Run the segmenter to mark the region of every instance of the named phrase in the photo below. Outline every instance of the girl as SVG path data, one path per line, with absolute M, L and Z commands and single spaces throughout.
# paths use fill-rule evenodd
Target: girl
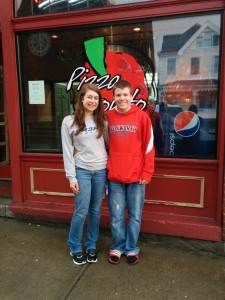
M 73 258 L 73 262 L 79 266 L 87 262 L 92 263 L 97 262 L 96 243 L 99 235 L 100 209 L 105 190 L 106 180 L 106 166 L 108 157 L 104 140 L 104 134 L 106 134 L 106 119 L 100 90 L 93 84 L 87 84 L 81 89 L 74 114 L 65 117 L 62 123 L 62 127 L 61 131 L 62 135 L 63 157 L 66 176 L 70 183 L 70 187 L 74 194 L 76 208 L 73 215 L 70 228 L 68 243 L 70 250 L 70 254 Z M 88 214 L 87 233 L 85 244 L 87 253 L 83 253 L 81 243 L 83 232 L 84 222 Z

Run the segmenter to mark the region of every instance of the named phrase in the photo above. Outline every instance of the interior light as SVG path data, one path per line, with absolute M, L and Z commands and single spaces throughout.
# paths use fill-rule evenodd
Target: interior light
M 140 27 L 136 27 L 132 29 L 134 30 L 132 31 L 138 32 L 142 29 Z

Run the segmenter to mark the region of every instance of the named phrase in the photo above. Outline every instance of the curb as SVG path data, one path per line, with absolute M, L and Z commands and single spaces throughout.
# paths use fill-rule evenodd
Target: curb
M 179 237 L 156 234 L 146 233 L 140 233 L 139 241 L 145 245 L 150 245 L 153 247 L 158 246 L 175 249 L 178 249 L 191 252 L 213 256 L 225 257 L 225 241 L 214 242 L 214 241 L 201 240 Z M 0 217 L 15 218 L 19 221 L 23 221 L 24 220 L 29 221 L 25 218 L 16 217 L 13 213 L 9 208 L 9 205 L 13 199 L 9 198 L 0 198 Z M 46 226 L 53 226 L 60 227 L 65 225 L 68 226 L 68 224 L 63 224 L 55 222 L 33 219 L 28 219 L 34 223 L 41 223 Z M 111 237 L 110 228 L 100 228 L 100 235 L 102 231 L 102 233 L 107 236 Z
M 213 256 L 216 256 L 225 257 L 225 241 L 220 241 L 216 242 L 212 241 L 202 240 L 171 236 L 161 235 L 149 234 L 141 233 L 139 239 L 143 244 L 150 244 L 153 246 L 160 246 L 174 249 L 178 249 L 191 252 Z
M 0 217 L 1 217 L 15 218 L 15 216 L 11 211 L 9 208 L 9 204 L 13 201 L 12 200 L 11 198 L 0 198 Z

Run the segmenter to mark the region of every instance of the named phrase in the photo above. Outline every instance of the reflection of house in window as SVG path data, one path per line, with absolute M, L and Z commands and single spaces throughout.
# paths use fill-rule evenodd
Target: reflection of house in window
M 214 56 L 212 59 L 212 74 L 218 74 L 219 66 L 219 56 Z
M 195 75 L 200 74 L 200 59 L 197 57 L 192 57 L 191 60 L 191 75 Z
M 213 35 L 213 46 L 219 46 L 219 35 Z
M 159 76 L 160 84 L 158 87 L 160 97 L 159 101 L 166 100 L 170 104 L 175 104 L 179 105 L 184 109 L 188 109 L 189 105 L 193 103 L 202 108 L 207 108 L 216 109 L 217 105 L 218 91 L 219 59 L 219 51 L 220 31 L 217 25 L 207 20 L 203 25 L 196 23 L 185 31 L 178 34 L 165 34 L 163 37 L 161 50 L 158 52 L 159 60 Z M 205 48 L 200 51 L 200 47 Z
M 211 32 L 213 31 L 208 31 L 204 32 L 199 36 L 196 39 L 196 47 L 200 48 L 204 47 L 219 46 L 219 35 L 216 33 Z
M 206 90 L 203 89 L 198 92 L 199 104 L 199 108 L 203 109 L 208 108 L 215 109 L 217 104 L 215 101 L 216 98 L 217 100 L 217 91 L 216 89 Z M 216 82 L 215 84 L 217 85 L 218 83 Z
M 171 75 L 175 75 L 176 73 L 176 59 L 174 58 L 169 58 L 167 61 L 167 76 Z

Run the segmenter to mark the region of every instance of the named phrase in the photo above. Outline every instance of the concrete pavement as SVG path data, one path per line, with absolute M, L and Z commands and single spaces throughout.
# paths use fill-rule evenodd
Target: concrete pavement
M 225 300 L 225 260 L 224 243 L 217 243 L 170 237 L 165 237 L 147 234 L 141 234 L 139 244 L 141 251 L 141 258 L 139 264 L 134 266 L 128 265 L 124 256 L 119 265 L 112 265 L 107 262 L 107 255 L 111 240 L 110 231 L 102 228 L 98 244 L 98 262 L 94 264 L 88 264 L 81 266 L 76 266 L 72 261 L 67 247 L 68 225 L 52 224 L 40 224 L 29 221 L 23 221 L 12 218 L 0 218 L 0 300 L 67 300 L 134 300 L 179 300 L 183 299 L 200 300 Z

